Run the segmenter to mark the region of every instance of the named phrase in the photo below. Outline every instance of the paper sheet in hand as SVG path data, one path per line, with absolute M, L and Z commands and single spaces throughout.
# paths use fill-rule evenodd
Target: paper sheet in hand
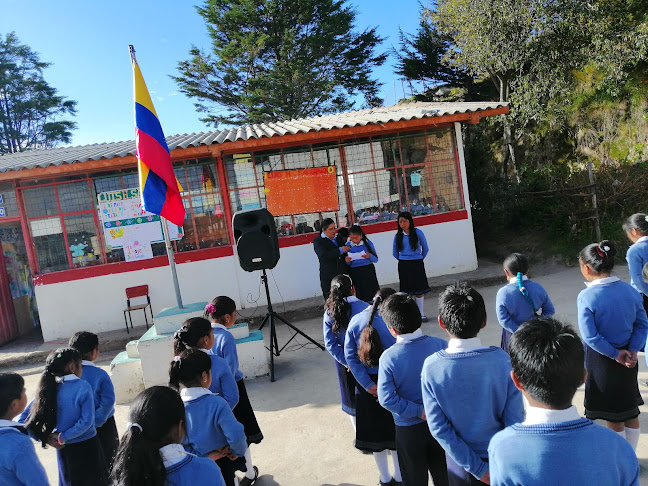
M 351 259 L 351 261 L 364 259 L 363 258 L 363 254 L 364 255 L 367 253 L 363 251 L 364 252 L 348 253 L 348 255 Z

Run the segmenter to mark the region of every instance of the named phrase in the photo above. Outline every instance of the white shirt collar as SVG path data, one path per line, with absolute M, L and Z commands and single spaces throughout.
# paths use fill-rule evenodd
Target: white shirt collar
M 585 285 L 588 287 L 596 285 L 602 285 L 604 284 L 611 283 L 621 280 L 617 277 L 615 276 L 611 276 L 609 277 L 602 278 L 589 282 L 585 282 Z
M 404 343 L 410 342 L 422 336 L 423 334 L 422 330 L 420 328 L 415 331 L 411 333 L 401 334 L 397 335 L 396 338 L 396 342 L 399 343 L 406 342 Z
M 212 394 L 212 392 L 208 389 L 200 387 L 192 387 L 188 388 L 184 388 L 180 391 L 180 395 L 183 402 L 188 402 L 198 398 L 202 396 Z
M 24 425 L 25 424 L 17 422 L 10 420 L 0 419 L 0 428 L 7 427 L 23 427 Z
M 94 362 L 86 360 L 82 360 L 82 365 L 96 367 L 96 364 L 95 366 Z
M 643 236 L 639 238 L 635 243 L 643 242 L 644 241 L 648 241 L 648 236 Z
M 474 337 L 466 339 L 452 338 L 448 341 L 448 346 L 446 352 L 453 354 L 463 352 L 471 351 L 477 349 L 486 348 L 483 346 L 479 337 Z
M 508 282 L 512 284 L 517 283 L 517 276 L 513 277 L 511 277 Z M 523 275 L 522 280 L 529 280 L 527 276 L 525 275 Z
M 191 455 L 190 453 L 186 452 L 182 444 L 173 443 L 165 446 L 159 449 L 163 462 L 165 468 L 169 468 L 178 463 L 182 461 L 186 456 Z
M 211 323 L 212 329 L 217 329 L 217 328 L 225 330 L 228 330 L 228 328 L 222 324 L 213 322 Z
M 350 296 L 343 299 L 348 303 L 359 302 L 361 301 L 355 296 Z
M 197 348 L 199 349 L 199 350 L 204 352 L 205 353 L 209 355 L 213 355 L 214 354 L 212 349 Z
M 55 377 L 55 381 L 58 383 L 62 383 L 72 381 L 79 380 L 80 378 L 74 374 L 69 374 L 59 377 Z
M 569 408 L 562 410 L 557 410 L 528 406 L 526 412 L 526 418 L 522 425 L 534 425 L 565 422 L 576 420 L 581 418 L 575 406 L 570 406 Z

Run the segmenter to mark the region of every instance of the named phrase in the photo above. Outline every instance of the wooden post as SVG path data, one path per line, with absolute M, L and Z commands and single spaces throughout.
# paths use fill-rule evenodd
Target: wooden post
M 593 165 L 590 160 L 588 163 L 588 171 L 589 181 L 592 186 L 591 188 L 592 208 L 594 213 L 593 216 L 595 227 L 597 241 L 601 242 L 601 235 L 599 215 L 598 211 L 597 202 L 596 188 L 595 183 L 593 172 Z

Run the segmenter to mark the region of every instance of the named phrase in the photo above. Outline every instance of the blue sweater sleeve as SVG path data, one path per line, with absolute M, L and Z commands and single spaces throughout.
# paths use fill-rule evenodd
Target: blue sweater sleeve
M 429 251 L 428 243 L 424 234 L 421 230 L 417 229 L 416 228 L 417 235 L 419 239 L 419 244 L 421 245 L 422 253 L 422 258 L 424 259 L 427 255 Z
M 223 399 L 227 402 L 232 410 L 237 404 L 239 400 L 239 394 L 237 385 L 233 375 L 229 370 L 225 370 L 220 374 L 219 379 L 220 392 Z
M 393 246 L 392 251 L 394 258 L 399 259 L 399 252 L 397 248 L 396 240 L 396 236 L 395 235 L 393 242 Z
M 381 358 L 379 362 L 378 384 L 378 395 L 379 403 L 386 409 L 404 418 L 421 418 L 424 410 L 424 406 L 405 399 L 398 395 L 396 389 L 391 361 Z
M 350 325 L 347 330 L 344 348 L 344 353 L 347 365 L 358 383 L 366 390 L 375 384 L 370 378 L 365 366 L 359 359 L 357 352 L 357 343 L 355 333 L 358 329 L 355 327 Z
M 219 406 L 214 417 L 214 426 L 222 430 L 223 434 L 226 438 L 229 446 L 232 453 L 238 457 L 243 457 L 248 447 L 243 425 L 237 421 L 231 409 L 225 406 Z
M 507 382 L 507 397 L 502 418 L 505 427 L 507 427 L 514 424 L 523 422 L 525 417 L 525 413 L 523 399 L 521 391 L 516 388 L 513 380 L 509 378 Z
M 643 302 L 641 298 L 637 299 L 636 308 L 636 318 L 628 347 L 629 350 L 635 351 L 639 351 L 645 346 L 648 335 L 648 319 L 645 311 L 643 307 Z
M 99 381 L 98 386 L 99 403 L 95 405 L 95 426 L 99 427 L 105 423 L 114 411 L 115 399 L 115 394 L 113 385 L 107 373 L 103 375 Z
M 451 456 L 454 461 L 478 479 L 480 479 L 488 470 L 488 463 L 484 462 L 468 445 L 458 434 L 444 413 L 439 404 L 432 388 L 423 375 L 422 378 L 422 393 L 425 412 L 429 429 L 431 433 L 447 453 Z
M 543 298 L 543 302 L 541 306 L 542 310 L 542 317 L 549 317 L 554 315 L 555 313 L 555 309 L 553 304 L 547 293 L 543 287 L 544 293 Z
M 325 346 L 327 350 L 333 357 L 337 361 L 344 366 L 347 366 L 344 354 L 344 349 L 338 343 L 337 336 L 332 330 L 332 318 L 325 311 L 323 321 L 323 333 Z
M 372 263 L 376 263 L 378 262 L 378 258 L 376 250 L 374 245 L 371 241 L 367 240 L 367 243 L 371 250 L 369 253 L 369 259 Z
M 634 286 L 645 295 L 648 295 L 648 284 L 643 279 L 642 273 L 643 267 L 643 260 L 639 251 L 631 247 L 626 254 L 626 258 L 631 279 Z
M 94 427 L 94 417 L 95 415 L 94 402 L 91 389 L 89 385 L 87 385 L 87 389 L 78 395 L 77 403 L 69 404 L 73 407 L 78 407 L 78 411 L 79 415 L 77 420 L 73 426 L 63 431 L 59 431 L 62 439 L 66 442 L 82 435 L 91 427 Z
M 513 333 L 517 330 L 519 326 L 513 321 L 511 317 L 505 301 L 506 292 L 504 287 L 499 290 L 496 296 L 496 312 L 498 321 L 503 328 L 512 333 Z
M 578 314 L 578 323 L 582 337 L 586 344 L 599 353 L 604 355 L 612 359 L 616 359 L 619 351 L 611 345 L 599 332 L 596 326 L 593 310 L 588 306 L 586 301 L 579 295 L 577 300 Z
M 12 452 L 13 458 L 13 472 L 20 482 L 25 485 L 38 485 L 48 486 L 49 482 L 45 471 L 37 456 L 33 443 L 29 440 L 24 440 L 17 444 Z

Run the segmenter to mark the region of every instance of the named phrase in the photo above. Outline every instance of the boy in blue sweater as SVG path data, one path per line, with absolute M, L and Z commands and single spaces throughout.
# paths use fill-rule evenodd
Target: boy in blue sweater
M 484 347 L 477 335 L 486 324 L 486 312 L 482 296 L 475 290 L 462 283 L 447 287 L 439 298 L 439 324 L 450 336 L 447 349 L 439 351 L 425 360 L 421 376 L 423 400 L 428 426 L 432 435 L 446 451 L 449 484 L 453 486 L 485 483 L 489 482 L 488 445 L 493 435 L 507 426 L 524 420 L 524 409 L 521 394 L 510 379 L 511 364 L 508 356 L 500 347 Z
M 494 436 L 489 445 L 491 485 L 524 485 L 567 484 L 574 486 L 599 484 L 624 486 L 639 485 L 639 465 L 632 446 L 615 432 L 600 426 L 588 419 L 580 417 L 572 402 L 576 390 L 585 381 L 584 354 L 583 344 L 572 328 L 553 319 L 543 318 L 524 323 L 512 336 L 509 350 L 513 370 L 511 374 L 515 386 L 522 391 L 529 404 L 525 421 L 508 427 Z
M 93 391 L 95 411 L 95 424 L 97 435 L 102 447 L 104 458 L 109 469 L 114 459 L 119 443 L 119 439 L 116 424 L 114 419 L 115 407 L 115 395 L 114 388 L 108 373 L 94 364 L 100 355 L 98 338 L 96 334 L 84 331 L 75 333 L 69 340 L 69 346 L 78 350 L 82 357 L 82 371 L 81 379 L 89 383 Z
M 33 443 L 20 423 L 11 420 L 25 410 L 27 402 L 23 379 L 20 375 L 13 373 L 0 373 L 0 484 L 7 485 L 48 485 L 49 483 L 44 469 L 37 457 Z
M 381 405 L 393 414 L 396 430 L 395 440 L 404 486 L 428 486 L 428 470 L 436 486 L 443 486 L 448 484 L 445 453 L 441 446 L 431 435 L 427 426 L 421 390 L 421 373 L 425 359 L 438 351 L 446 348 L 447 342 L 438 338 L 424 335 L 421 330 L 421 316 L 414 298 L 406 294 L 399 293 L 388 297 L 381 307 L 381 314 L 390 332 L 396 339 L 396 343 L 384 351 L 379 360 L 378 383 L 378 398 Z

